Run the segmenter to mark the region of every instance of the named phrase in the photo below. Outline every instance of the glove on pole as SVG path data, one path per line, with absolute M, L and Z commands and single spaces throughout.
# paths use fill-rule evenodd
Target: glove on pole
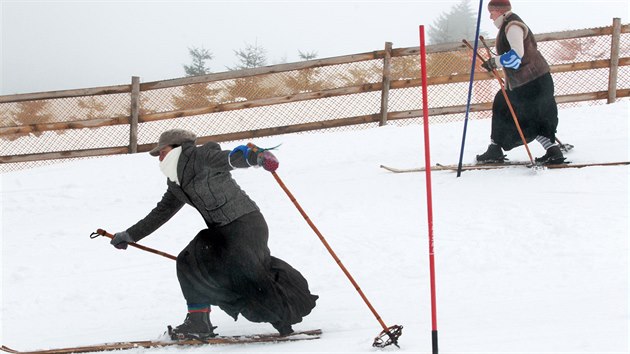
M 513 108 L 510 100 L 505 89 L 504 84 L 498 73 L 496 69 L 493 69 L 492 72 L 495 77 L 498 81 L 500 85 L 502 93 L 505 99 L 514 121 L 518 132 L 526 149 L 528 155 L 530 159 L 531 164 L 535 166 L 535 163 L 528 145 L 523 133 L 518 122 L 517 116 Z M 478 36 L 486 48 L 488 52 L 489 57 L 492 58 L 492 54 L 489 48 L 486 44 L 483 36 Z M 464 39 L 463 41 L 470 49 L 474 50 L 470 43 Z M 474 53 L 482 60 L 485 62 L 485 60 L 478 52 Z
M 357 283 L 327 242 L 321 233 L 310 219 L 306 213 L 275 171 L 271 173 L 286 194 L 296 207 L 306 221 L 319 238 L 339 266 L 350 281 L 384 330 L 375 339 L 373 345 L 375 347 L 384 347 L 393 344 L 399 347 L 397 342 L 402 333 L 402 326 L 396 325 L 388 327 L 381 318 L 369 301 Z M 386 335 L 388 339 L 384 341 L 383 341 Z
M 128 243 L 128 245 L 148 252 L 160 255 L 167 258 L 174 260 L 177 260 L 177 257 L 174 256 L 164 252 L 157 250 L 135 243 Z M 113 239 L 114 236 L 106 231 L 102 229 L 98 229 L 95 233 L 94 231 L 89 237 L 93 239 L 99 236 L 104 236 Z

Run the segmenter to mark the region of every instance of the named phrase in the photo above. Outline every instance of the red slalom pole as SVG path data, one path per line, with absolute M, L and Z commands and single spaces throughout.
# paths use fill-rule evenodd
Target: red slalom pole
M 428 102 L 426 60 L 425 33 L 423 24 L 419 27 L 420 37 L 421 71 L 422 81 L 423 120 L 424 130 L 425 154 L 426 193 L 427 197 L 428 230 L 429 246 L 430 281 L 432 321 L 432 354 L 438 354 L 438 339 L 437 320 L 436 297 L 435 267 L 434 254 L 433 218 L 432 201 L 431 170 L 430 152 L 429 129 Z

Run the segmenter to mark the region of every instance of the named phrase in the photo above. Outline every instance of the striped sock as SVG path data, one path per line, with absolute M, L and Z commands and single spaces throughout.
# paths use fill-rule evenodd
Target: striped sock
M 552 143 L 549 138 L 539 135 L 536 138 L 537 141 L 542 145 L 545 150 L 549 149 L 551 146 L 558 145 L 553 143 Z
M 188 304 L 188 312 L 191 313 L 200 313 L 198 312 L 206 313 L 210 312 L 210 306 L 207 304 Z

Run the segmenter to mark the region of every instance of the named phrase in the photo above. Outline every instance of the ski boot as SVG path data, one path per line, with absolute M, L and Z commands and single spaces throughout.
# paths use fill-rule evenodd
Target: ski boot
M 557 145 L 553 145 L 547 149 L 546 154 L 541 157 L 535 159 L 536 164 L 541 165 L 560 164 L 564 163 L 565 159 L 559 146 Z
M 287 323 L 283 322 L 275 322 L 270 324 L 278 331 L 281 336 L 287 336 L 295 332 L 293 330 L 291 325 Z
M 172 340 L 198 339 L 202 340 L 218 336 L 214 331 L 216 327 L 211 324 L 208 312 L 191 312 L 193 313 L 188 313 L 183 323 L 175 328 L 168 326 L 169 334 Z
M 485 153 L 476 156 L 476 161 L 479 163 L 502 163 L 506 160 L 506 156 L 499 145 L 491 143 Z

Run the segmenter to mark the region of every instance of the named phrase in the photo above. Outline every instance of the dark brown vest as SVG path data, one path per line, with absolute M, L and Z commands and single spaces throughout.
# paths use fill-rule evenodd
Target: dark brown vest
M 520 67 L 517 69 L 503 68 L 506 75 L 509 89 L 513 89 L 528 83 L 550 71 L 548 63 L 537 48 L 537 43 L 531 30 L 527 27 L 519 16 L 515 14 L 511 14 L 505 20 L 499 31 L 496 41 L 496 47 L 499 54 L 502 54 L 512 49 L 506 37 L 506 28 L 513 22 L 511 25 L 517 25 L 522 27 L 525 31 L 524 46 L 524 55 Z

